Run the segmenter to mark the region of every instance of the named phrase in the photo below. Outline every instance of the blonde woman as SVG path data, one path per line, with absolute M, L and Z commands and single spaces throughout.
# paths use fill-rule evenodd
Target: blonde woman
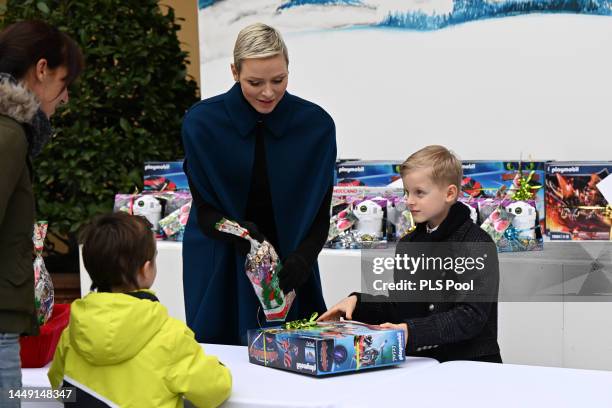
M 297 296 L 287 319 L 302 318 L 325 309 L 316 259 L 327 237 L 334 165 L 336 157 L 335 125 L 331 117 L 320 106 L 287 93 L 289 59 L 287 48 L 279 32 L 265 24 L 253 24 L 243 29 L 237 37 L 231 69 L 235 84 L 228 92 L 199 102 L 190 109 L 183 122 L 183 139 L 186 155 L 184 168 L 190 182 L 194 202 L 184 237 L 183 250 L 184 287 L 187 322 L 201 342 L 229 344 L 246 344 L 246 330 L 258 327 L 258 301 L 244 270 L 247 242 L 216 231 L 215 224 L 223 217 L 236 220 L 248 228 L 256 239 L 266 238 L 274 245 L 283 263 L 279 276 L 281 288 L 286 292 L 295 289 Z M 260 311 L 259 321 L 264 320 Z

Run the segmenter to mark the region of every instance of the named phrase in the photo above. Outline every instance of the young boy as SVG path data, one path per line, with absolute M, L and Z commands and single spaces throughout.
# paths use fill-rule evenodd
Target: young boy
M 69 326 L 63 332 L 48 375 L 53 388 L 76 387 L 76 397 L 80 406 L 163 407 L 183 407 L 183 397 L 198 407 L 216 407 L 229 397 L 232 384 L 230 371 L 213 356 L 207 355 L 195 340 L 193 332 L 183 323 L 169 316 L 166 309 L 149 289 L 156 277 L 156 241 L 149 222 L 144 218 L 123 213 L 117 213 L 96 217 L 83 234 L 83 261 L 92 281 L 92 289 L 98 290 L 72 303 Z
M 405 254 L 419 257 L 424 246 L 444 251 L 445 245 L 464 248 L 468 255 L 476 258 L 483 253 L 475 248 L 486 248 L 488 259 L 471 295 L 459 294 L 452 288 L 430 301 L 394 302 L 364 293 L 353 293 L 327 311 L 319 320 L 337 319 L 342 316 L 347 318 L 404 330 L 407 341 L 406 348 L 407 354 L 431 357 L 442 362 L 452 360 L 469 360 L 502 363 L 497 337 L 497 296 L 499 277 L 497 254 L 491 237 L 471 220 L 469 207 L 457 201 L 461 186 L 462 168 L 460 160 L 443 146 L 428 146 L 411 155 L 400 167 L 408 206 L 417 225 L 416 229 L 401 240 L 396 251 L 396 256 Z M 460 269 L 432 276 L 436 278 L 450 275 L 459 278 L 464 275 Z M 394 280 L 398 280 L 398 268 L 396 264 Z

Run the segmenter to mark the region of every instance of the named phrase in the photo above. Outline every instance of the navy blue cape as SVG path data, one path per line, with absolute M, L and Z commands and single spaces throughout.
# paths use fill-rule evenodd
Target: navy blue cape
M 271 196 L 279 243 L 277 251 L 282 259 L 295 250 L 307 235 L 326 194 L 333 184 L 333 175 L 336 156 L 335 126 L 331 117 L 320 107 L 286 92 L 274 110 L 266 115 L 259 115 L 243 97 L 240 86 L 237 82 L 228 92 L 197 103 L 187 113 L 184 119 L 182 133 L 186 156 L 186 170 L 193 185 L 204 200 L 232 219 L 244 220 L 254 160 L 256 122 L 262 119 L 264 124 L 266 157 Z M 204 235 L 198 226 L 196 209 L 192 208 L 183 241 L 183 282 L 187 324 L 195 332 L 197 341 L 226 344 L 246 344 L 246 330 L 260 327 L 258 322 L 265 323 L 262 312 L 258 314 L 259 302 L 244 270 L 245 258 L 239 255 L 232 244 L 212 239 Z M 297 296 L 288 316 L 288 320 L 306 317 L 315 311 L 322 313 L 325 309 L 317 263 L 313 265 L 314 278 L 296 290 Z

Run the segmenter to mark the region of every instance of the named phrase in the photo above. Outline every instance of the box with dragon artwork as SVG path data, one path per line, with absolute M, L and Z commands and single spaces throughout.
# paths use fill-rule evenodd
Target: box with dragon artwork
M 612 173 L 612 162 L 551 162 L 547 164 L 546 181 L 546 217 L 547 231 L 551 240 L 609 240 L 611 226 L 610 205 L 596 186 Z
M 289 328 L 282 326 L 248 331 L 248 348 L 250 363 L 316 376 L 359 371 L 371 368 L 395 365 L 405 361 L 405 340 L 403 331 L 383 328 L 354 321 L 332 321 L 328 322 L 313 322 L 307 327 Z

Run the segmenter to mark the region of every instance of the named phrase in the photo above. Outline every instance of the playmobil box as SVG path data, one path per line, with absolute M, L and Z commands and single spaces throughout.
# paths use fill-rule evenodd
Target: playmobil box
M 597 188 L 597 184 L 612 173 L 612 162 L 549 162 L 546 167 L 546 218 L 547 232 L 551 240 L 609 240 L 611 224 L 608 202 Z
M 351 321 L 332 321 L 330 322 L 319 322 L 312 326 L 298 329 L 287 329 L 279 327 L 252 330 L 248 331 L 248 345 L 249 361 L 254 364 L 277 368 L 314 376 L 321 376 L 346 372 L 351 372 L 399 364 L 405 361 L 405 339 L 403 330 L 384 329 L 378 326 Z
M 481 160 L 473 161 L 463 160 L 462 165 L 463 171 L 462 190 L 467 197 L 474 198 L 504 198 L 504 194 L 512 192 L 513 181 L 520 170 L 525 178 L 534 170 L 530 183 L 534 186 L 542 186 L 541 188 L 533 190 L 535 203 L 541 228 L 543 232 L 545 228 L 545 222 L 544 183 L 546 162 L 542 161 L 497 161 Z
M 400 173 L 400 168 L 402 161 L 350 161 L 346 162 L 336 163 L 335 184 L 339 186 L 357 186 L 380 187 L 396 187 L 403 188 Z
M 183 161 L 174 161 L 172 162 L 145 162 L 144 171 L 144 191 L 188 191 L 189 187 L 187 178 L 183 170 Z
M 499 199 L 481 198 L 475 200 L 477 208 L 477 224 L 491 236 L 497 247 L 498 252 L 538 251 L 543 249 L 543 238 L 534 200 L 522 200 Z M 466 204 L 473 208 L 474 200 Z
M 144 216 L 152 225 L 159 238 L 178 240 L 182 240 L 182 234 L 176 234 L 179 232 L 176 228 L 172 229 L 173 233 L 169 235 L 166 231 L 170 231 L 166 218 L 174 214 L 179 220 L 185 223 L 188 216 L 188 210 L 185 206 L 193 201 L 189 191 L 147 191 L 140 194 L 116 194 L 115 196 L 113 212 L 126 212 L 130 214 Z M 183 212 L 179 211 L 183 208 Z
M 332 198 L 330 225 L 328 236 L 325 246 L 329 248 L 344 249 L 385 248 L 388 242 L 397 240 L 413 225 L 409 225 L 412 219 L 403 198 L 403 189 L 383 187 L 334 186 Z

